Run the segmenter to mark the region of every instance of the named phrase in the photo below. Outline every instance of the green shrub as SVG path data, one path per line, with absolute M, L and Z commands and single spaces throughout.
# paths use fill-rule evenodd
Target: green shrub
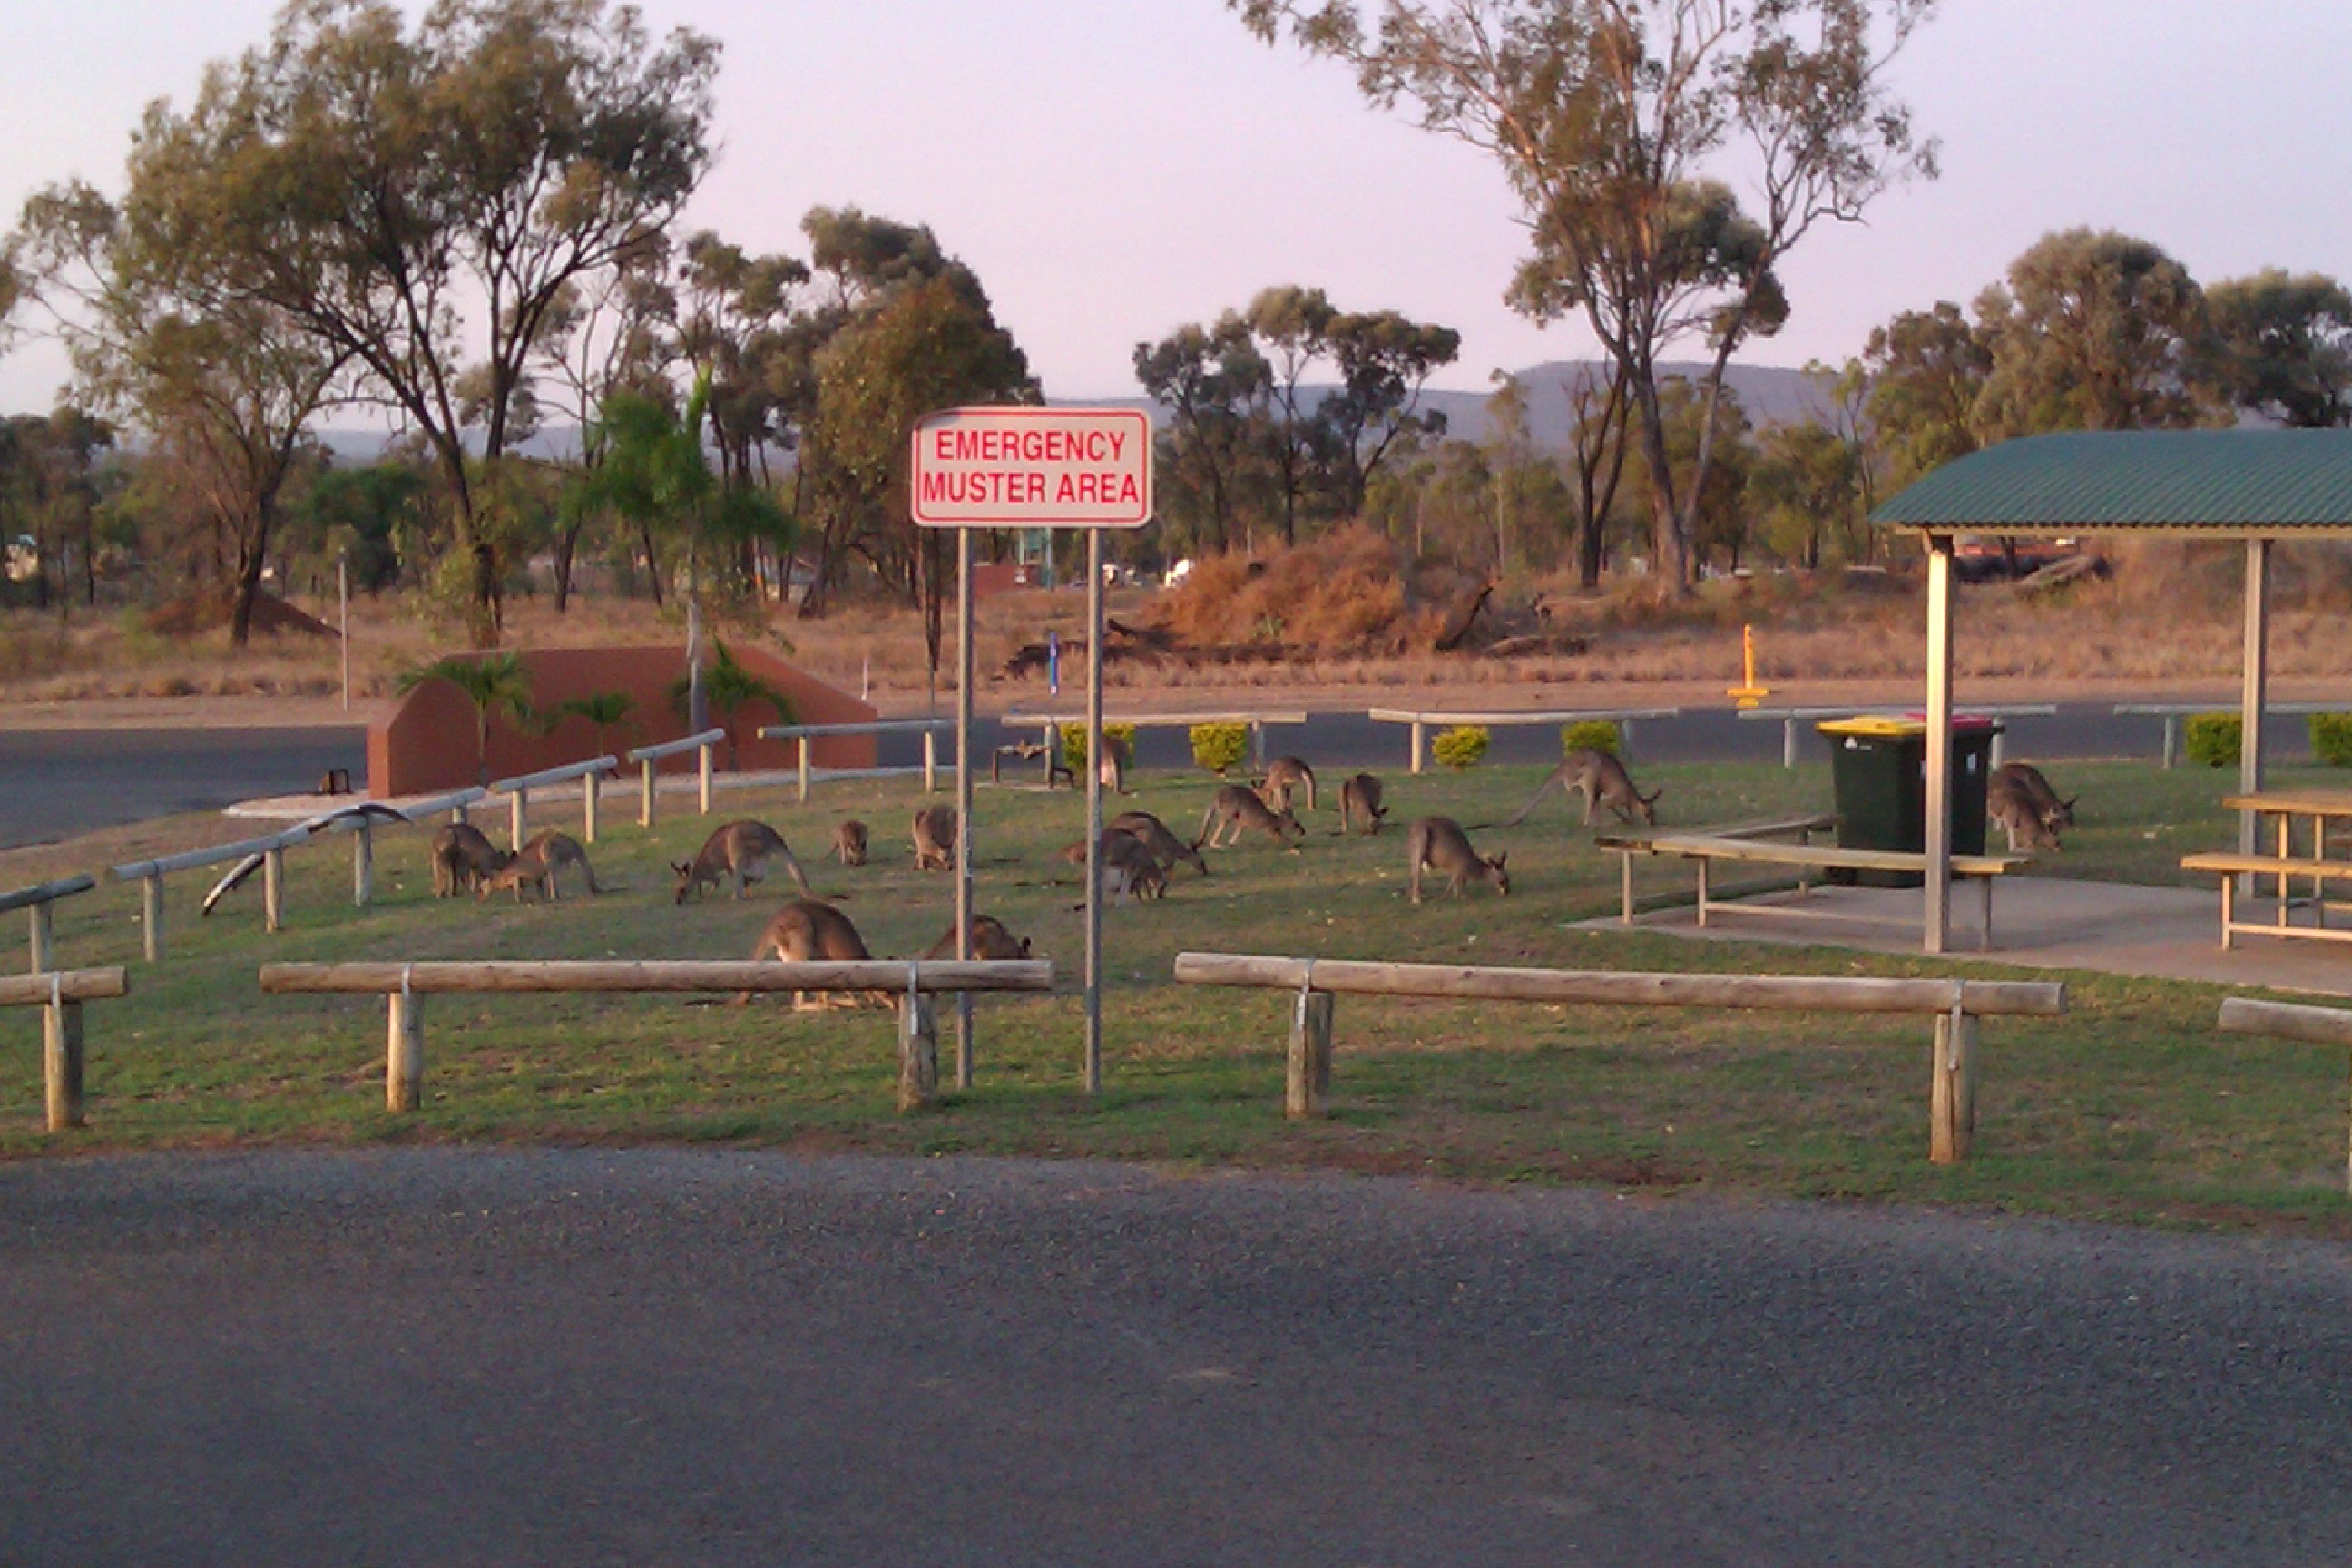
M 1587 720 L 1565 726 L 1560 730 L 1563 756 L 1584 749 L 1616 755 L 1620 749 L 1620 735 L 1616 721 L 1605 720 Z
M 1439 733 L 1431 742 L 1432 754 L 1438 763 L 1451 770 L 1460 772 L 1477 764 L 1490 747 L 1491 734 L 1486 728 L 1477 726 L 1455 726 Z
M 2312 747 L 2315 759 L 2330 766 L 2352 767 L 2352 713 L 2315 713 L 2309 716 L 2309 731 Z
M 1083 725 L 1061 726 L 1059 731 L 1064 760 L 1074 773 L 1083 773 L 1087 764 L 1089 742 L 1087 732 Z M 1123 747 L 1127 756 L 1131 760 L 1134 754 L 1133 745 L 1137 729 L 1133 724 L 1105 723 L 1102 728 L 1107 738 L 1116 744 Z
M 1245 723 L 1214 722 L 1193 725 L 1189 731 L 1192 756 L 1198 765 L 1222 775 L 1243 762 L 1249 755 L 1251 732 Z
M 2237 763 L 2242 754 L 2242 721 L 2239 714 L 2216 712 L 2190 716 L 2186 724 L 2185 742 L 2187 755 L 2192 762 L 2217 768 Z

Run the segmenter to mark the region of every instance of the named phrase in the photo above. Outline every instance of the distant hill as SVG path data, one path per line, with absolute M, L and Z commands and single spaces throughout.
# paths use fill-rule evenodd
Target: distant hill
M 1738 395 L 1752 423 L 1759 426 L 1817 418 L 1822 411 L 1820 396 L 1801 371 L 1780 367 L 1734 364 L 1727 369 L 1726 386 Z M 1538 447 L 1558 449 L 1565 445 L 1570 419 L 1567 388 L 1580 374 L 1600 375 L 1597 362 L 1548 362 L 1516 373 L 1528 393 L 1530 433 Z M 1478 443 L 1487 436 L 1486 392 L 1431 391 L 1423 394 L 1422 407 L 1444 412 L 1450 437 Z M 362 464 L 374 460 L 390 442 L 386 435 L 363 430 L 328 429 L 319 435 L 341 464 Z M 576 458 L 580 445 L 576 427 L 551 425 L 519 447 L 525 456 L 556 459 Z M 1166 411 L 1140 396 L 1124 398 L 1048 401 L 1083 402 L 1089 406 L 1137 408 L 1150 414 L 1156 424 L 1165 422 Z M 1677 362 L 1660 366 L 1664 374 L 1696 377 L 1705 372 L 1704 364 Z M 1309 405 L 1333 389 L 1309 386 L 1304 389 Z

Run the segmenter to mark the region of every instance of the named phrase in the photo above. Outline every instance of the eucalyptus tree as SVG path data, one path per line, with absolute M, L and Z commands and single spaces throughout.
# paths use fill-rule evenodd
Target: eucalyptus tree
M 47 188 L 29 199 L 9 247 L 68 348 L 83 400 L 145 434 L 196 497 L 227 546 L 231 646 L 247 647 L 264 570 L 282 517 L 282 499 L 315 415 L 345 387 L 350 354 L 309 334 L 284 311 L 247 291 L 251 262 L 202 204 L 189 205 L 185 187 L 158 178 L 135 152 L 129 191 L 119 206 L 79 181 Z
M 1987 289 L 1976 304 L 1981 330 L 1991 342 L 1991 369 L 1978 399 L 1973 423 L 1985 440 L 2062 429 L 2105 430 L 2191 426 L 2213 421 L 2215 410 L 2192 382 L 2196 352 L 2208 329 L 2204 295 L 2185 267 L 2151 242 L 2121 233 L 2079 228 L 2048 234 L 2012 261 L 2004 284 Z
M 1307 373 L 1328 352 L 1328 328 L 1339 314 L 1323 289 L 1289 285 L 1265 289 L 1252 300 L 1244 315 L 1270 367 L 1264 446 L 1278 488 L 1283 544 L 1296 545 L 1300 503 L 1311 494 L 1330 443 L 1315 405 L 1305 395 Z
M 2317 428 L 2352 426 L 2352 290 L 2332 277 L 2268 268 L 2252 276 L 2214 283 L 2204 290 L 2211 331 L 2200 354 L 2201 374 L 2217 394 L 2237 407 L 2288 427 Z
M 1043 401 L 1024 353 L 996 319 L 975 276 L 960 263 L 950 263 L 938 274 L 893 288 L 872 301 L 828 341 L 817 359 L 818 401 L 811 444 L 824 454 L 837 503 L 873 520 L 865 547 L 887 574 L 894 565 L 922 616 L 931 689 L 936 697 L 948 564 L 944 531 L 914 528 L 908 495 L 911 429 L 919 417 L 945 407 L 964 404 Z
M 1669 586 L 1688 587 L 1693 530 L 1717 423 L 1706 416 L 1686 485 L 1663 450 L 1659 362 L 1670 344 L 1702 336 L 1712 351 L 1697 395 L 1710 405 L 1721 396 L 1724 366 L 1744 342 L 1776 327 L 1788 308 L 1777 272 L 1785 257 L 1822 221 L 1854 221 L 1896 179 L 1934 171 L 1934 147 L 1916 142 L 1908 110 L 1886 88 L 1885 68 L 1934 8 L 1935 0 L 1387 0 L 1370 22 L 1359 0 L 1227 0 L 1261 39 L 1287 34 L 1307 51 L 1352 66 L 1364 95 L 1380 107 L 1412 106 L 1424 128 L 1458 138 L 1496 156 L 1514 189 L 1534 245 L 1510 298 L 1538 319 L 1578 314 L 1624 374 L 1648 459 L 1657 552 Z M 1755 184 L 1752 214 L 1707 170 L 1739 167 Z
M 501 632 L 500 540 L 480 503 L 483 477 L 508 455 L 533 357 L 574 281 L 611 265 L 677 216 L 708 169 L 717 43 L 684 28 L 656 43 L 635 7 L 591 0 L 438 0 L 410 32 L 393 0 L 295 0 L 281 13 L 267 44 L 210 68 L 190 110 L 151 115 L 135 159 L 151 179 L 178 187 L 186 208 L 210 213 L 248 260 L 244 291 L 362 365 L 372 394 L 392 406 L 429 445 L 446 489 L 457 546 L 468 556 L 468 626 L 478 646 L 494 646 Z
M 1184 520 L 1197 546 L 1222 553 L 1232 547 L 1257 427 L 1271 389 L 1272 371 L 1242 316 L 1229 310 L 1212 324 L 1186 324 L 1156 343 L 1137 343 L 1133 355 L 1136 375 L 1145 393 L 1166 412 L 1166 425 L 1159 438 L 1168 471 L 1170 498 L 1193 497 L 1199 516 Z
M 1335 313 L 1323 326 L 1323 347 L 1339 376 L 1339 387 L 1318 405 L 1318 414 L 1331 434 L 1332 486 L 1337 511 L 1349 517 L 1360 510 L 1368 477 L 1376 472 L 1399 439 L 1408 436 L 1444 437 L 1447 422 L 1442 411 L 1420 409 L 1419 400 L 1431 374 L 1459 358 L 1460 332 L 1445 326 L 1416 322 L 1395 310 Z
M 1952 301 L 1939 301 L 1927 311 L 1902 311 L 1869 335 L 1861 363 L 1869 384 L 1865 410 L 1891 465 L 1891 482 L 1903 486 L 1941 465 L 1979 449 L 1979 405 L 1993 368 L 1993 338 Z

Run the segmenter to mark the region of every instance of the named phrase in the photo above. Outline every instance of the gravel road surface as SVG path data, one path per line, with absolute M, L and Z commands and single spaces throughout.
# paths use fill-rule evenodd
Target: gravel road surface
M 2352 1268 L 2343 1248 L 1843 1208 L 1621 1198 L 1608 1192 L 1488 1193 L 1339 1176 L 1166 1175 L 1099 1164 L 888 1161 L 734 1152 L 438 1150 L 54 1159 L 0 1167 L 0 1560 L 11 1564 L 2339 1564 L 2352 1550 Z

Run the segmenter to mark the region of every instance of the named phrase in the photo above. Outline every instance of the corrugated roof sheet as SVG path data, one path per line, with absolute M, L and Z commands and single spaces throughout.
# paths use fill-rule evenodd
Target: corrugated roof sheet
M 2190 533 L 2352 533 L 2352 430 L 2215 430 L 2064 433 L 2014 439 L 1956 460 L 1924 477 L 1877 508 L 1871 521 L 1882 526 L 1916 530 L 2036 534 L 2114 531 Z

